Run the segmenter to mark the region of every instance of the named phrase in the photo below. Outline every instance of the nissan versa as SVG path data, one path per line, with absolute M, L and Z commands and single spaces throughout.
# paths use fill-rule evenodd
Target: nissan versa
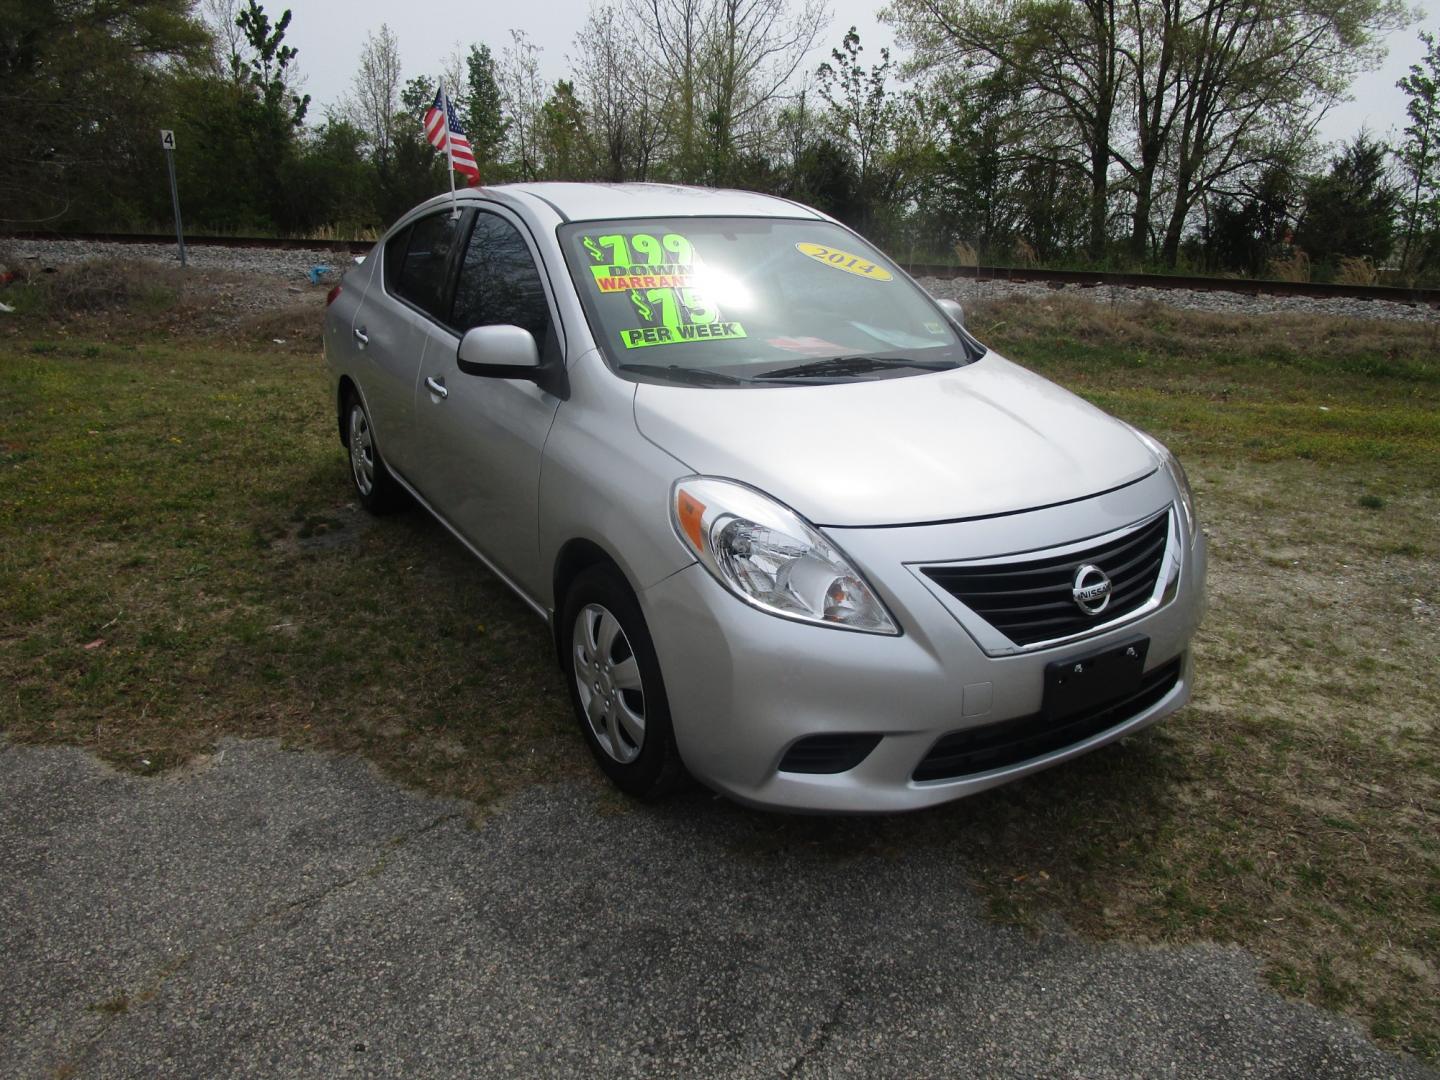
M 871 244 L 826 216 L 791 202 L 747 193 L 652 185 L 527 184 L 480 188 L 426 202 L 405 216 L 331 294 L 324 333 L 339 427 L 361 504 L 379 513 L 413 496 L 551 625 L 581 730 L 600 766 L 626 792 L 654 796 L 688 773 L 745 804 L 827 812 L 908 810 L 958 798 L 1062 762 L 1150 725 L 1188 700 L 1192 680 L 1191 639 L 1202 611 L 1206 550 L 1183 469 L 1160 443 L 988 350 L 966 331 L 958 304 L 934 300 Z

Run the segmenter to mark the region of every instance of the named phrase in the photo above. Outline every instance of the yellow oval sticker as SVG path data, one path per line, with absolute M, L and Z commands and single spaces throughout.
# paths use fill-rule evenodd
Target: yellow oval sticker
M 875 281 L 890 281 L 894 278 L 891 273 L 875 263 L 864 258 L 842 250 L 811 242 L 800 242 L 795 245 L 798 251 L 824 265 Z

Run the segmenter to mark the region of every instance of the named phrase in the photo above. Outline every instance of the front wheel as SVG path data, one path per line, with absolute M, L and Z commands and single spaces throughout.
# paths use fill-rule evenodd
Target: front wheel
M 676 748 L 664 686 L 652 640 L 636 599 L 619 572 L 603 564 L 581 572 L 568 592 L 561 615 L 562 644 L 573 706 L 583 734 L 602 771 L 622 790 L 643 798 L 654 798 L 675 788 L 685 774 Z

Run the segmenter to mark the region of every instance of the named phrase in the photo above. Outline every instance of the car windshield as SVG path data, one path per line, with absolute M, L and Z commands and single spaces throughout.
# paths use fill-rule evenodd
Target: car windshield
M 632 379 L 718 387 L 789 385 L 899 377 L 961 366 L 984 351 L 952 326 L 933 302 L 879 252 L 854 234 L 822 220 L 693 217 L 576 223 L 560 227 L 560 240 L 593 330 L 613 368 Z

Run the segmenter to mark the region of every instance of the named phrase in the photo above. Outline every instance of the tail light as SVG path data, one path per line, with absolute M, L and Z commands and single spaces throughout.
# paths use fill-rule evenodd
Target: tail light
M 327 307 L 332 304 L 341 294 L 342 288 L 341 284 L 337 284 L 327 293 L 326 303 Z

